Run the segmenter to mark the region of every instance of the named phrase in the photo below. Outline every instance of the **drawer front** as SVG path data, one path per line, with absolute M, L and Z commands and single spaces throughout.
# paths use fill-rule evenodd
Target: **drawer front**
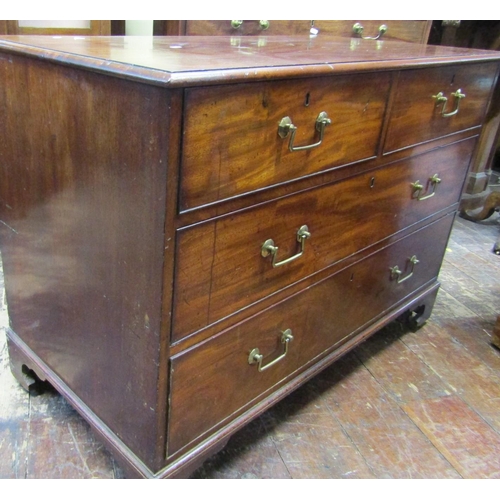
M 186 23 L 186 35 L 195 35 L 200 36 L 204 35 L 227 36 L 245 36 L 250 35 L 257 36 L 261 35 L 265 36 L 274 35 L 304 35 L 308 34 L 311 26 L 311 21 L 289 20 L 291 21 L 277 20 L 264 21 L 254 20 L 233 21 L 229 20 L 188 20 Z
M 440 210 L 458 202 L 471 153 L 476 140 L 469 139 L 426 154 L 393 164 L 337 183 L 324 186 L 218 219 L 187 228 L 178 232 L 173 339 L 178 340 L 330 265 L 377 242 Z M 263 243 L 271 239 L 278 248 L 275 264 L 294 257 L 294 261 L 273 267 L 273 255 L 262 256 Z M 299 229 L 306 224 L 310 237 L 305 239 L 302 255 L 302 242 L 297 240 Z M 441 182 L 437 184 L 432 181 L 436 173 Z
M 395 100 L 393 104 L 384 152 L 390 152 L 481 125 L 485 114 L 488 100 L 498 67 L 496 63 L 488 63 L 402 71 L 397 86 Z
M 437 277 L 454 215 L 449 215 L 323 281 L 176 357 L 172 360 L 168 452 L 173 454 L 221 423 L 226 423 L 230 417 L 285 380 L 310 361 L 325 355 L 326 351 L 338 345 L 354 332 L 378 317 L 411 293 Z M 249 355 L 256 347 L 263 356 L 260 372 L 257 364 L 249 364 Z M 282 333 L 290 329 L 293 337 L 287 348 L 281 341 Z M 391 271 L 397 265 L 401 273 L 397 278 Z M 413 266 L 409 261 L 414 255 L 419 262 Z M 265 367 L 277 358 L 281 358 L 269 368 Z
M 301 177 L 344 164 L 373 157 L 377 152 L 385 106 L 389 89 L 389 74 L 382 74 L 320 78 L 288 82 L 274 82 L 190 89 L 186 90 L 180 202 L 181 211 L 207 204 Z M 313 148 L 290 151 L 290 144 L 294 149 L 319 144 Z M 322 118 L 325 112 L 328 118 Z
M 318 31 L 318 35 L 332 35 L 346 37 L 378 39 L 381 40 L 395 40 L 422 43 L 426 43 L 430 32 L 431 21 L 401 21 L 397 20 L 383 21 L 363 20 L 365 21 L 347 20 L 338 21 L 328 20 L 322 20 L 318 21 L 314 21 L 314 26 Z

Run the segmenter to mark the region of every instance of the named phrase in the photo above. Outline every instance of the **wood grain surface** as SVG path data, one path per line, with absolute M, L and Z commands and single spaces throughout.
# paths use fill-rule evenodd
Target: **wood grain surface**
M 169 434 L 169 452 L 174 453 L 204 432 L 233 415 L 262 394 L 289 378 L 309 362 L 339 346 L 371 321 L 437 276 L 453 217 L 449 215 L 301 293 L 195 348 L 172 359 L 171 404 Z M 280 334 L 291 328 L 294 338 L 289 347 L 289 354 L 271 370 L 259 373 L 256 367 L 247 363 L 248 353 L 257 347 L 264 357 L 264 366 L 283 353 Z M 410 278 L 399 283 L 391 278 L 390 268 L 398 264 L 406 277 L 412 271 L 407 259 L 416 254 L 421 261 Z M 369 308 L 364 305 L 367 296 L 371 297 Z M 189 420 L 183 416 L 192 415 Z
M 203 38 L 105 38 L 43 39 L 32 37 L 0 40 L 0 106 L 4 113 L 0 134 L 10 139 L 0 143 L 0 230 L 10 324 L 7 333 L 12 371 L 22 382 L 31 367 L 66 397 L 110 449 L 128 477 L 184 477 L 223 447 L 231 435 L 402 313 L 411 325 L 429 317 L 438 287 L 436 279 L 480 121 L 498 63 L 498 55 L 484 52 L 457 52 L 389 42 L 386 56 L 366 39 L 347 49 L 340 41 L 286 40 Z M 422 141 L 410 145 L 403 156 L 383 157 L 381 142 L 399 135 L 381 116 L 398 115 L 398 96 L 387 96 L 390 81 L 401 83 L 408 67 L 421 78 L 460 68 L 463 61 L 482 62 L 480 77 L 464 72 L 473 81 L 469 114 L 474 124 L 459 121 L 443 141 L 413 154 Z M 312 141 L 307 108 L 336 102 L 341 120 L 332 122 L 352 148 L 344 154 L 341 140 L 318 154 L 315 147 L 302 177 L 298 158 L 288 164 L 289 172 L 267 177 L 251 159 L 238 122 L 222 116 L 240 105 L 243 117 L 259 116 L 249 137 L 263 150 L 271 129 L 260 130 L 262 116 L 286 110 L 282 103 L 266 111 L 275 88 L 281 97 L 301 101 L 297 119 L 300 143 Z M 210 191 L 208 203 L 244 194 L 244 204 L 235 211 L 225 208 L 215 217 L 202 209 L 192 225 L 186 226 L 178 190 L 189 163 L 182 164 L 183 155 L 207 149 L 208 133 L 220 145 L 228 135 L 237 148 L 212 165 L 213 151 L 191 164 L 215 172 L 211 187 L 203 178 L 197 194 Z M 249 371 L 248 350 L 257 346 L 267 356 L 277 356 L 275 329 L 290 317 L 298 327 L 297 346 L 265 379 L 238 371 L 241 362 Z M 392 418 L 416 401 L 397 401 L 373 432 L 356 422 L 350 436 L 366 454 L 388 440 Z M 272 237 L 280 247 L 280 260 L 297 252 L 296 230 L 305 223 L 312 236 L 301 258 L 275 269 L 261 252 L 262 242 Z M 51 451 L 54 442 L 71 440 L 83 457 L 76 426 L 51 431 L 34 419 L 29 426 L 42 440 L 41 449 Z M 322 177 L 323 182 L 258 203 L 255 192 L 294 182 L 296 188 L 308 175 Z M 183 129 L 184 116 L 195 117 L 212 106 L 216 112 L 189 137 Z M 375 160 L 372 164 L 336 180 L 320 170 Z M 429 194 L 434 173 L 441 181 L 428 198 L 419 202 L 413 183 L 422 181 L 422 191 Z M 420 443 L 423 434 L 404 421 L 401 435 Z M 229 107 L 220 94 L 245 80 Z M 440 467 L 432 448 L 422 450 L 421 461 Z M 89 475 L 100 474 L 105 463 L 84 460 Z M 481 402 L 486 418 L 495 423 L 494 407 Z M 377 477 L 385 477 L 383 457 L 373 456 L 383 468 L 370 468 Z M 373 70 L 382 71 L 374 85 L 363 86 Z M 398 283 L 390 271 L 397 265 L 407 280 Z M 414 405 L 417 427 L 429 428 Z M 357 121 L 366 112 L 371 135 Z M 336 75 L 342 85 L 334 86 L 326 75 Z M 42 475 L 48 460 L 33 465 Z M 478 369 L 470 378 L 484 379 L 486 374 Z M 404 453 L 391 459 L 401 466 Z M 256 81 L 267 93 L 254 92 Z M 217 128 L 227 121 L 228 126 L 217 136 Z M 271 79 L 291 80 L 286 86 Z M 410 256 L 420 261 L 413 269 Z M 208 305 L 198 298 L 208 296 Z
M 498 61 L 500 56 L 498 52 L 392 41 L 374 46 L 373 40 L 357 40 L 353 45 L 350 39 L 323 37 L 289 37 L 286 44 L 281 43 L 280 37 L 244 37 L 238 40 L 231 37 L 128 37 L 113 36 L 111 45 L 108 37 L 67 37 L 19 36 L 0 36 L 0 48 L 7 53 L 22 53 L 30 57 L 40 58 L 65 65 L 77 65 L 122 78 L 146 81 L 159 86 L 185 86 L 219 84 L 222 80 L 232 83 L 255 80 L 260 81 L 279 78 L 302 78 L 306 75 L 314 76 L 357 71 L 370 71 L 408 67 L 441 65 L 459 61 Z M 205 71 L 199 71 L 200 65 Z
M 38 61 L 20 58 L 12 64 L 0 59 L 0 77 L 6 84 L 0 91 L 0 100 L 6 115 L 0 124 L 1 135 L 16 138 L 1 145 L 0 208 L 2 248 L 9 302 L 11 327 L 92 408 L 100 413 L 106 425 L 116 425 L 124 435 L 132 427 L 130 447 L 139 455 L 151 457 L 156 439 L 154 427 L 157 409 L 156 388 L 145 381 L 158 377 L 162 276 L 164 253 L 166 162 L 169 96 L 159 88 L 62 67 L 52 68 Z M 157 110 L 164 110 L 165 121 L 155 120 Z M 110 373 L 122 374 L 113 381 Z
M 499 418 L 500 352 L 491 345 L 491 335 L 500 307 L 500 281 L 498 257 L 490 251 L 498 233 L 498 224 L 494 218 L 480 223 L 456 219 L 440 276 L 442 284 L 431 319 L 418 333 L 412 333 L 395 323 L 384 329 L 236 434 L 224 450 L 209 459 L 191 478 L 427 478 L 496 477 L 500 430 Z M 122 478 L 123 473 L 86 424 L 55 390 L 38 397 L 25 392 L 11 375 L 2 331 L 0 353 L 0 478 Z M 4 295 L 0 294 L 1 323 L 4 327 L 8 321 Z M 471 264 L 480 264 L 480 273 Z
M 451 146 L 354 177 L 346 181 L 325 186 L 188 228 L 179 231 L 173 339 L 177 340 L 234 312 L 320 270 L 458 202 L 475 140 L 467 140 Z M 269 259 L 261 257 L 261 245 L 271 237 L 279 248 L 278 261 L 292 256 L 300 250 L 295 233 L 305 223 L 312 235 L 306 242 L 304 255 L 296 261 L 279 268 L 273 268 Z M 417 201 L 411 184 L 418 180 L 425 184 L 424 194 L 429 194 L 429 178 L 437 172 L 442 180 L 434 196 L 422 201 Z
M 378 73 L 362 79 L 356 76 L 345 76 L 336 78 L 306 79 L 299 81 L 213 87 L 187 90 L 186 95 L 183 144 L 180 210 L 184 210 L 228 198 L 332 168 L 376 156 L 389 92 L 391 78 L 389 73 Z M 290 134 L 283 139 L 278 135 L 278 125 L 282 118 L 289 117 L 297 128 L 293 145 L 298 148 L 319 142 L 319 133 L 316 127 L 317 116 L 325 111 L 332 122 L 326 126 L 322 143 L 313 149 L 289 152 Z
M 451 66 L 438 69 L 425 69 L 401 72 L 398 82 L 395 100 L 393 104 L 384 152 L 389 152 L 430 140 L 482 124 L 497 73 L 498 67 L 494 64 L 465 66 Z M 449 114 L 459 107 L 457 114 L 447 117 L 441 116 L 442 106 L 434 97 L 440 92 L 448 99 L 445 110 Z M 460 89 L 465 96 L 458 104 L 456 99 L 451 95 Z

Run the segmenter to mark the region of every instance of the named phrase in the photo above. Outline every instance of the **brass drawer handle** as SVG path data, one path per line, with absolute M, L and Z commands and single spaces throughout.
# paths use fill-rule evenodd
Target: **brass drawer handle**
M 397 265 L 391 268 L 390 267 L 391 275 L 391 279 L 393 280 L 397 280 L 397 283 L 401 283 L 405 281 L 411 277 L 413 275 L 414 271 L 415 265 L 419 263 L 419 261 L 416 256 L 417 255 L 413 255 L 409 260 L 409 261 L 411 265 L 410 272 L 403 278 L 401 278 L 402 274 L 402 272 Z
M 310 238 L 311 234 L 308 229 L 307 225 L 303 225 L 297 232 L 297 241 L 301 244 L 301 248 L 299 252 L 285 260 L 278 262 L 277 261 L 278 246 L 275 246 L 274 240 L 270 239 L 265 241 L 261 248 L 261 255 L 265 258 L 272 254 L 272 264 L 273 268 L 281 266 L 291 262 L 297 259 L 303 255 L 305 250 L 305 243 L 306 239 Z
M 259 26 L 261 30 L 266 30 L 269 28 L 270 24 L 268 20 L 259 20 Z M 231 23 L 231 27 L 234 29 L 238 29 L 242 26 L 243 22 L 242 20 L 232 20 Z
M 436 173 L 433 176 L 429 178 L 429 184 L 432 188 L 432 190 L 429 194 L 422 196 L 422 192 L 424 187 L 419 180 L 411 184 L 414 190 L 413 197 L 419 201 L 422 201 L 432 197 L 436 194 L 437 185 L 442 182 Z
M 353 33 L 359 35 L 362 39 L 375 40 L 379 39 L 386 33 L 388 29 L 387 25 L 383 24 L 379 26 L 378 31 L 378 35 L 374 37 L 364 36 L 363 35 L 364 28 L 362 24 L 360 23 L 355 23 L 353 26 Z
M 278 134 L 283 139 L 287 137 L 291 132 L 288 149 L 292 152 L 311 149 L 317 147 L 322 143 L 326 126 L 331 124 L 331 120 L 328 116 L 326 112 L 321 112 L 316 119 L 315 127 L 319 134 L 319 141 L 313 144 L 302 146 L 294 146 L 294 142 L 297 128 L 293 123 L 290 117 L 286 116 L 280 122 L 278 128 Z
M 433 95 L 432 98 L 436 100 L 436 105 L 442 104 L 441 112 L 441 116 L 447 118 L 455 115 L 458 113 L 461 99 L 465 98 L 467 96 L 461 92 L 461 88 L 456 91 L 450 94 L 455 98 L 455 107 L 452 111 L 447 113 L 446 110 L 448 99 L 443 93 L 444 92 L 440 92 L 436 95 Z
M 266 370 L 280 361 L 285 358 L 288 353 L 289 345 L 293 338 L 291 329 L 286 329 L 281 336 L 281 342 L 284 346 L 284 352 L 279 356 L 275 359 L 269 363 L 265 365 L 262 364 L 264 357 L 260 352 L 261 351 L 257 348 L 252 349 L 250 353 L 248 358 L 248 362 L 250 365 L 257 364 L 259 373 Z

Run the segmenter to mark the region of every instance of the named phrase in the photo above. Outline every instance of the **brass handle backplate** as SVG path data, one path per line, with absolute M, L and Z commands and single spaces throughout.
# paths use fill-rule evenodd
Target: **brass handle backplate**
M 403 278 L 401 277 L 403 273 L 397 265 L 391 268 L 390 267 L 391 277 L 392 280 L 397 280 L 397 283 L 401 283 L 413 276 L 415 265 L 419 263 L 419 261 L 415 255 L 414 255 L 408 259 L 411 267 L 408 274 Z
M 355 23 L 353 26 L 353 33 L 358 35 L 363 39 L 371 40 L 375 40 L 379 39 L 386 33 L 388 29 L 387 25 L 383 24 L 379 26 L 377 35 L 373 37 L 363 35 L 364 28 L 362 24 L 360 23 Z
M 315 123 L 315 127 L 319 134 L 319 139 L 316 143 L 302 146 L 294 146 L 294 142 L 297 128 L 293 123 L 290 117 L 286 116 L 280 122 L 278 126 L 278 135 L 283 139 L 287 137 L 290 134 L 288 149 L 292 152 L 296 151 L 307 150 L 317 147 L 322 143 L 326 126 L 331 124 L 331 120 L 326 112 L 321 112 L 318 116 Z
M 305 243 L 306 239 L 310 238 L 311 234 L 305 224 L 298 229 L 296 239 L 301 245 L 300 251 L 294 255 L 282 261 L 278 262 L 277 260 L 278 248 L 275 244 L 273 239 L 269 239 L 264 242 L 261 248 L 261 255 L 265 258 L 271 255 L 272 257 L 272 264 L 273 268 L 281 266 L 289 263 L 299 258 L 304 254 L 305 248 Z
M 461 99 L 465 98 L 467 96 L 459 89 L 455 92 L 450 93 L 455 99 L 455 105 L 454 109 L 450 112 L 446 112 L 447 102 L 448 104 L 448 99 L 442 91 L 437 94 L 431 97 L 436 100 L 436 105 L 442 104 L 441 111 L 441 116 L 447 118 L 455 115 L 458 113 Z
M 264 357 L 260 352 L 261 351 L 257 348 L 252 349 L 249 355 L 248 359 L 248 363 L 251 365 L 257 364 L 259 373 L 266 370 L 280 361 L 285 358 L 288 353 L 289 345 L 293 338 L 291 329 L 286 329 L 281 336 L 281 342 L 284 346 L 284 350 L 283 353 L 272 361 L 265 365 L 263 365 L 263 361 Z
M 441 183 L 441 179 L 438 176 L 438 174 L 434 174 L 433 176 L 428 179 L 428 185 L 431 189 L 431 193 L 423 195 L 424 186 L 419 180 L 415 181 L 411 185 L 414 191 L 412 196 L 419 201 L 422 201 L 432 197 L 436 194 L 437 185 Z
M 269 28 L 270 24 L 268 20 L 259 20 L 259 26 L 261 30 L 266 30 Z M 232 20 L 231 23 L 231 27 L 234 29 L 238 29 L 243 25 L 243 21 L 241 20 Z

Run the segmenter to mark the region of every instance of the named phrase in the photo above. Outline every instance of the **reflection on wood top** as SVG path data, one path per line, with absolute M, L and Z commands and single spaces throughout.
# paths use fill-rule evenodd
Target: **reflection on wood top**
M 300 36 L 292 37 L 275 36 L 271 37 L 148 37 L 50 36 L 3 36 L 0 40 L 0 51 L 19 53 L 60 63 L 85 67 L 94 71 L 116 74 L 128 79 L 145 80 L 155 85 L 176 86 L 276 78 L 309 76 L 341 72 L 366 71 L 404 67 L 414 67 L 474 60 L 500 60 L 500 52 L 390 41 L 378 41 L 349 38 Z

